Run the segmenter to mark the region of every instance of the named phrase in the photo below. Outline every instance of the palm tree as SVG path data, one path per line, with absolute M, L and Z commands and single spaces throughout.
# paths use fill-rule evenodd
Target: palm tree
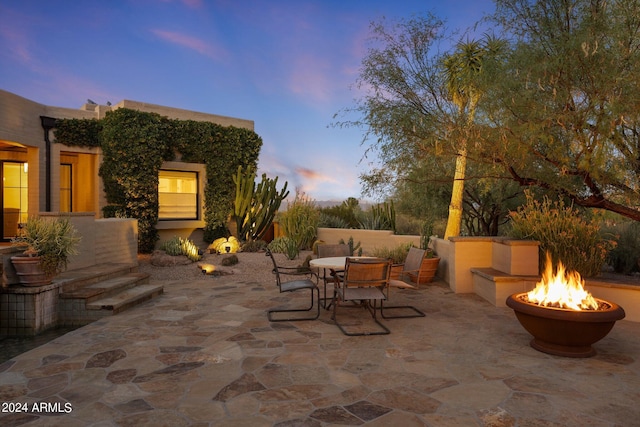
M 455 170 L 448 219 L 444 237 L 459 236 L 462 218 L 464 186 L 466 170 L 468 142 L 471 134 L 471 128 L 475 120 L 476 110 L 483 93 L 480 80 L 485 69 L 486 61 L 496 59 L 506 46 L 504 41 L 486 34 L 482 41 L 472 40 L 458 43 L 454 53 L 445 57 L 443 64 L 446 81 L 447 89 L 452 101 L 458 109 L 459 118 L 463 119 L 461 136 L 458 142 Z

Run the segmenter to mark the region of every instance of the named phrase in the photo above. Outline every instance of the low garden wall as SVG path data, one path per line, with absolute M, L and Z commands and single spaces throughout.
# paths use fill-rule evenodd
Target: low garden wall
M 472 237 L 453 237 L 447 240 L 436 238 L 432 240 L 433 248 L 441 259 L 438 271 L 438 277 L 445 281 L 455 293 L 475 293 L 495 306 L 504 307 L 506 296 L 532 289 L 539 280 L 538 263 L 538 242 L 491 237 Z M 624 280 L 616 281 L 602 277 L 585 279 L 585 287 L 594 297 L 617 303 L 626 311 L 626 320 L 640 323 L 640 284 L 625 284 Z
M 597 277 L 585 280 L 585 287 L 594 297 L 608 301 L 614 302 L 622 307 L 626 312 L 625 320 L 636 322 L 640 322 L 640 285 L 627 284 L 621 283 L 615 283 Z
M 58 217 L 68 217 L 81 238 L 76 255 L 70 255 L 67 270 L 71 270 L 88 267 L 98 264 L 109 263 L 128 264 L 137 265 L 137 244 L 138 238 L 137 219 L 119 218 L 95 219 L 94 212 L 84 213 L 41 213 L 40 216 L 53 218 Z M 12 274 L 12 268 L 10 264 L 10 257 L 19 253 L 18 249 L 11 247 L 5 247 L 0 253 L 3 259 L 3 286 L 18 284 L 17 277 Z
M 420 248 L 420 236 L 414 235 L 396 235 L 390 230 L 374 230 L 352 229 L 326 228 L 318 228 L 317 234 L 317 239 L 329 244 L 337 244 L 342 240 L 347 243 L 350 238 L 353 238 L 354 244 L 360 244 L 364 254 L 369 253 L 377 248 L 393 248 L 402 244 L 411 243 Z

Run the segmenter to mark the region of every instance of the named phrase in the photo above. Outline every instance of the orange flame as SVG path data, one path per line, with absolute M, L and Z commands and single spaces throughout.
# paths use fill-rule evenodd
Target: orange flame
M 542 275 L 542 280 L 536 284 L 535 288 L 527 294 L 528 301 L 540 305 L 570 309 L 578 311 L 583 310 L 598 310 L 598 304 L 591 294 L 584 289 L 584 282 L 580 275 L 577 271 L 566 271 L 564 265 L 559 261 L 555 275 L 554 273 L 550 255 L 547 252 L 545 269 Z

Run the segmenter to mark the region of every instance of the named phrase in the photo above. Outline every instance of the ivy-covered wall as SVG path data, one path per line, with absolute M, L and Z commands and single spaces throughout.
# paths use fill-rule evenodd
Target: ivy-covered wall
M 204 215 L 205 225 L 204 239 L 210 242 L 226 233 L 227 218 L 232 209 L 234 191 L 233 174 L 239 166 L 256 166 L 262 142 L 261 138 L 252 130 L 220 125 L 209 122 L 170 119 L 155 113 L 142 112 L 121 107 L 106 114 L 102 120 L 59 119 L 55 131 L 55 142 L 70 146 L 101 146 L 104 157 L 99 173 L 103 180 L 108 205 L 104 210 L 104 217 L 123 216 L 137 218 L 139 226 L 139 251 L 145 253 L 152 252 L 158 239 L 156 227 L 158 219 L 158 174 L 163 161 L 178 161 L 206 164 L 206 178 Z

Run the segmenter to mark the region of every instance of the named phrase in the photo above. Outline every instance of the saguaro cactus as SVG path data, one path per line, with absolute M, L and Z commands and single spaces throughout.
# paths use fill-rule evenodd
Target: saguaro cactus
M 259 184 L 255 185 L 256 173 L 254 168 L 248 168 L 245 172 L 240 165 L 233 179 L 236 186 L 236 195 L 234 207 L 234 216 L 237 226 L 238 238 L 243 241 L 259 240 L 264 236 L 273 220 L 281 204 L 282 200 L 288 196 L 287 181 L 279 193 L 276 188 L 278 177 L 271 179 L 264 174 Z

